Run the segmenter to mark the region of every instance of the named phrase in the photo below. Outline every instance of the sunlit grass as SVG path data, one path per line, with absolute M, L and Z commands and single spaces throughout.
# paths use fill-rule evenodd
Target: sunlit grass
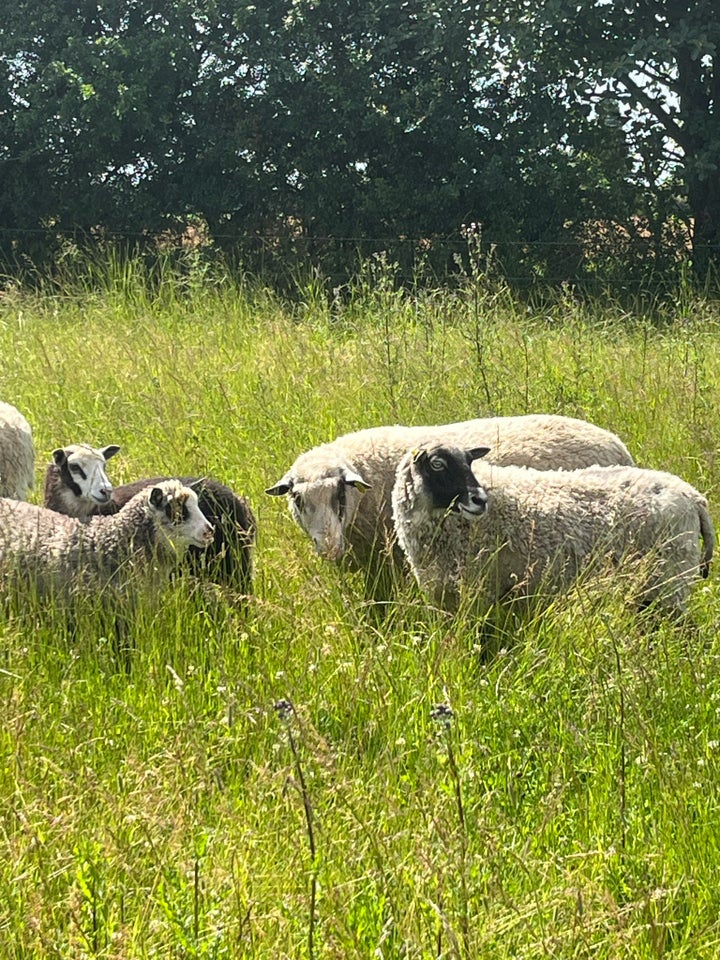
M 452 619 L 426 608 L 410 583 L 383 620 L 367 609 L 360 580 L 320 561 L 279 502 L 264 495 L 302 449 L 347 430 L 387 422 L 441 422 L 491 413 L 555 412 L 584 417 L 620 433 L 641 464 L 673 470 L 715 497 L 720 373 L 717 305 L 702 303 L 660 317 L 561 300 L 531 310 L 490 289 L 400 296 L 381 275 L 333 299 L 309 284 L 296 305 L 285 305 L 262 288 L 204 274 L 148 276 L 138 264 L 99 264 L 37 294 L 10 290 L 0 301 L 0 398 L 18 405 L 34 427 L 38 457 L 35 500 L 41 501 L 43 469 L 53 447 L 73 441 L 123 445 L 110 471 L 116 483 L 159 472 L 211 474 L 248 496 L 258 519 L 255 595 L 244 608 L 222 593 L 182 578 L 138 605 L 130 650 L 119 654 L 99 612 L 89 605 L 74 631 L 59 612 L 34 603 L 1 615 L 0 955 L 19 957 L 516 957 L 714 957 L 720 932 L 720 777 L 720 598 L 715 573 L 691 598 L 695 627 L 643 629 L 616 592 L 589 584 L 539 615 L 508 620 L 491 651 L 469 616 Z

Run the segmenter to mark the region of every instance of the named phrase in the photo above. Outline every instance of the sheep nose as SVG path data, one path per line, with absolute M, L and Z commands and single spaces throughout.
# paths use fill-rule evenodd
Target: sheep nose
M 479 490 L 473 493 L 469 493 L 468 498 L 468 508 L 473 514 L 478 515 L 484 512 L 486 508 L 487 497 L 484 491 Z

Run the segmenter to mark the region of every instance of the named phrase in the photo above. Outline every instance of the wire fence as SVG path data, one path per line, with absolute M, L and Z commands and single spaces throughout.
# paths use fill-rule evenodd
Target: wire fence
M 6 277 L 34 270 L 54 271 L 74 260 L 79 265 L 83 258 L 107 256 L 109 250 L 126 257 L 169 258 L 181 269 L 191 269 L 200 262 L 206 265 L 222 262 L 223 266 L 288 290 L 311 275 L 331 288 L 381 273 L 398 284 L 451 284 L 472 279 L 505 284 L 521 292 L 569 284 L 578 289 L 626 291 L 673 289 L 680 283 L 701 284 L 707 291 L 718 289 L 720 244 L 691 244 L 687 237 L 659 240 L 651 235 L 635 235 L 598 224 L 594 233 L 585 229 L 582 236 L 542 238 L 494 237 L 477 230 L 448 236 L 366 235 L 312 235 L 298 230 L 248 233 L 213 231 L 191 225 L 174 226 L 160 232 L 97 229 L 91 230 L 0 226 L 0 257 Z

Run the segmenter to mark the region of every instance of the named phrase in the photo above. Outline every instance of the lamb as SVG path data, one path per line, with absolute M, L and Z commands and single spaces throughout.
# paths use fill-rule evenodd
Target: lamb
M 213 539 L 213 527 L 199 510 L 197 493 L 176 479 L 170 479 L 142 490 L 114 516 L 93 517 L 86 523 L 39 506 L 6 498 L 0 499 L 0 581 L 6 588 L 12 585 L 34 589 L 38 596 L 57 598 L 93 594 L 107 589 L 124 592 L 131 578 L 139 574 L 161 578 L 168 574 L 189 545 L 204 550 Z
M 35 470 L 34 447 L 31 427 L 23 415 L 14 406 L 0 401 L 0 497 L 6 497 L 18 500 L 26 500 L 29 492 L 34 486 L 34 474 Z
M 402 555 L 395 545 L 390 501 L 397 465 L 409 448 L 441 440 L 458 446 L 492 446 L 491 458 L 498 464 L 512 463 L 546 469 L 570 470 L 595 464 L 633 464 L 633 458 L 618 436 L 588 422 L 562 416 L 540 414 L 480 419 L 435 426 L 388 426 L 371 428 L 348 434 L 301 454 L 282 478 L 265 492 L 274 497 L 286 494 L 293 519 L 310 536 L 319 555 L 334 562 L 344 558 L 350 569 L 364 570 L 368 592 L 380 598 L 392 592 L 393 570 L 402 569 Z
M 185 556 L 185 565 L 191 572 L 232 587 L 244 596 L 252 591 L 253 558 L 256 524 L 252 510 L 246 500 L 218 481 L 207 477 L 180 477 L 181 482 L 197 491 L 199 508 L 214 528 L 214 540 L 206 550 L 191 545 Z M 52 451 L 53 462 L 46 469 L 44 493 L 44 507 L 83 520 L 96 516 L 113 515 L 142 489 L 163 481 L 164 477 L 147 478 L 114 488 L 106 474 L 105 463 L 121 449 L 116 444 L 95 448 L 87 444 L 70 444 Z
M 429 445 L 407 453 L 399 464 L 392 499 L 393 516 L 400 545 L 423 592 L 442 609 L 456 611 L 462 596 L 470 595 L 477 610 L 486 611 L 495 601 L 515 597 L 534 598 L 568 588 L 585 572 L 591 573 L 609 562 L 617 567 L 628 565 L 640 580 L 639 606 L 678 616 L 684 613 L 693 582 L 707 576 L 716 538 L 706 498 L 689 484 L 671 473 L 626 466 L 591 467 L 572 471 L 539 471 L 528 467 L 498 466 L 481 459 L 488 449 L 461 450 L 450 445 Z

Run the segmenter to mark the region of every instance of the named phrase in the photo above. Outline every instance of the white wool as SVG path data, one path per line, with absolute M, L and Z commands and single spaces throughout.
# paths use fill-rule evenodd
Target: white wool
M 494 602 L 510 596 L 534 596 L 539 592 L 567 589 L 594 561 L 633 566 L 641 577 L 640 596 L 643 603 L 658 602 L 661 607 L 674 612 L 683 612 L 693 583 L 706 572 L 714 550 L 715 536 L 706 498 L 689 484 L 671 473 L 621 466 L 587 468 L 574 471 L 545 471 L 473 461 L 472 470 L 487 496 L 485 512 L 471 520 L 453 513 L 441 518 L 431 517 L 415 487 L 422 482 L 407 454 L 398 467 L 393 496 L 393 511 L 398 541 L 422 590 L 432 601 L 449 610 L 455 609 L 463 591 L 471 591 L 478 609 L 486 609 Z
M 99 591 L 109 585 L 122 588 L 132 576 L 139 573 L 154 577 L 168 573 L 190 543 L 205 547 L 212 537 L 212 527 L 199 510 L 196 493 L 176 480 L 169 480 L 142 491 L 115 515 L 95 517 L 85 523 L 36 505 L 0 497 L 0 580 L 6 584 L 28 583 L 39 593 Z
M 24 416 L 13 406 L 7 403 L 0 402 L 0 496 L 18 500 L 26 500 L 28 493 L 34 486 L 34 447 L 31 428 Z
M 563 416 L 535 414 L 527 416 L 483 418 L 443 425 L 410 427 L 398 425 L 370 428 L 345 435 L 301 454 L 280 481 L 267 491 L 276 494 L 285 486 L 291 486 L 288 496 L 291 515 L 312 539 L 318 553 L 327 559 L 337 560 L 346 555 L 357 569 L 366 569 L 392 556 L 394 539 L 391 506 L 391 495 L 398 463 L 409 448 L 435 441 L 466 448 L 484 446 L 491 448 L 487 459 L 499 464 L 520 464 L 542 469 L 572 470 L 595 464 L 632 464 L 633 460 L 626 446 L 616 435 L 589 422 Z M 339 480 L 346 479 L 344 517 L 339 516 L 337 497 Z

